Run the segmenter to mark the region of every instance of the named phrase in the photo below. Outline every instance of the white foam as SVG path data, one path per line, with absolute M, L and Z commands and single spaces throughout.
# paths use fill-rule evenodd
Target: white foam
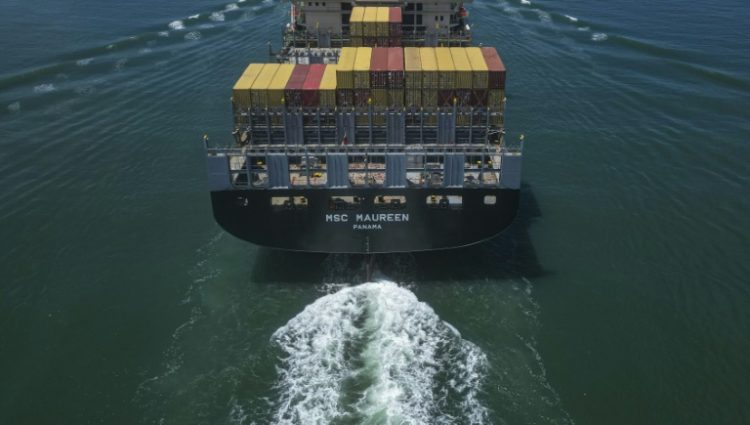
M 242 3 L 246 2 L 246 0 L 238 0 L 238 3 Z
M 577 30 L 580 31 L 589 31 L 590 29 L 590 27 L 586 26 L 582 27 L 578 27 Z
M 139 53 L 142 54 L 147 54 L 152 52 L 152 49 L 147 47 L 139 50 Z
M 543 11 L 538 9 L 534 11 L 536 11 L 540 21 L 545 23 L 549 23 L 552 21 L 551 16 L 548 12 Z
M 228 12 L 228 11 L 232 11 L 239 10 L 239 6 L 235 3 L 231 3 L 226 5 L 224 10 Z
M 596 42 L 608 40 L 608 35 L 605 33 L 593 33 L 591 37 L 591 40 Z
M 187 18 L 190 20 L 194 20 L 199 18 L 200 16 L 200 14 L 193 14 L 195 15 L 191 15 Z
M 184 36 L 185 41 L 186 40 L 193 41 L 198 40 L 202 38 L 202 34 L 198 31 L 193 31 L 188 33 Z
M 480 424 L 487 421 L 487 409 L 479 402 L 478 397 L 487 362 L 486 356 L 474 345 L 460 338 L 458 331 L 443 322 L 427 304 L 419 301 L 413 293 L 391 282 L 384 281 L 345 288 L 317 300 L 273 334 L 272 339 L 285 354 L 279 373 L 280 398 L 277 402 L 274 422 L 280 424 L 305 423 L 326 423 L 347 417 L 356 422 L 431 424 L 445 419 L 444 407 L 458 398 L 462 416 L 470 423 Z
M 160 31 L 159 33 L 158 31 L 158 36 L 163 37 L 169 37 L 169 32 L 167 31 Z
M 225 15 L 221 12 L 213 12 L 209 17 L 210 20 L 216 22 L 221 22 L 225 21 Z
M 47 84 L 42 84 L 38 85 L 33 88 L 34 93 L 42 94 L 43 93 L 48 93 L 56 90 L 56 87 L 51 83 L 45 83 Z
M 95 58 L 83 58 L 85 59 L 80 59 L 76 61 L 76 65 L 81 67 L 89 65 L 94 59 Z
M 527 0 L 521 0 L 521 4 L 524 5 L 531 5 L 531 1 Z
M 564 15 L 569 21 L 574 22 L 578 22 L 578 18 L 575 17 L 570 15 Z
M 174 20 L 176 21 L 173 21 L 168 25 L 170 29 L 175 30 L 181 30 L 185 29 L 185 27 L 183 21 L 179 20 Z
M 7 106 L 7 110 L 11 112 L 17 112 L 21 110 L 21 103 L 18 101 L 12 103 Z

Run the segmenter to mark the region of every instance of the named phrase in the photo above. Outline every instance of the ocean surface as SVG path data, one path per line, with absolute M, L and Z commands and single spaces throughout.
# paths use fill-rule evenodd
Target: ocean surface
M 661 2 L 625 0 L 478 0 L 470 6 L 477 42 L 498 47 L 508 68 L 508 137 L 526 136 L 521 209 L 513 226 L 497 239 L 468 249 L 428 254 L 382 256 L 370 283 L 359 257 L 292 254 L 261 249 L 227 235 L 212 221 L 201 138 L 205 132 L 216 143 L 230 142 L 230 87 L 248 62 L 267 60 L 267 42 L 278 48 L 288 4 L 271 1 L 38 1 L 5 0 L 0 8 L 0 413 L 0 424 L 576 424 L 585 425 L 750 424 L 750 9 L 745 0 Z

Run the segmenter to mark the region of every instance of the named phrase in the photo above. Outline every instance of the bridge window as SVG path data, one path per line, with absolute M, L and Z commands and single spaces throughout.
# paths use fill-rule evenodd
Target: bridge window
M 377 208 L 384 209 L 394 209 L 394 210 L 406 208 L 406 196 L 379 195 L 374 198 L 374 204 Z
M 352 210 L 359 209 L 362 202 L 362 198 L 355 196 L 333 196 L 329 198 L 329 204 L 328 206 L 330 210 Z
M 274 196 L 270 198 L 272 208 L 277 211 L 284 210 L 291 210 L 298 209 L 307 208 L 308 205 L 307 198 L 303 196 Z
M 458 195 L 447 195 L 434 194 L 427 196 L 426 201 L 427 205 L 432 208 L 439 209 L 461 209 L 463 203 L 462 196 Z

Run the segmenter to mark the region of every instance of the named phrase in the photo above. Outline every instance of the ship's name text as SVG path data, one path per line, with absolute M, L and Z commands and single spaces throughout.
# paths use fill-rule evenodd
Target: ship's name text
M 363 223 L 403 222 L 409 222 L 409 214 L 389 213 L 383 213 L 379 214 L 356 214 L 352 217 L 348 214 L 325 214 L 325 222 L 330 223 L 346 223 L 350 222 Z

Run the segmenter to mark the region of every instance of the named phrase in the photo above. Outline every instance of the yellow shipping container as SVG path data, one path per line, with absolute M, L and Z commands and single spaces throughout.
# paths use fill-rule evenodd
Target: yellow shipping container
M 290 77 L 293 72 L 296 65 L 294 64 L 281 64 L 268 87 L 268 106 L 280 106 L 284 105 L 284 91 Z
M 444 47 L 438 47 L 434 49 L 437 62 L 438 72 L 439 88 L 444 89 L 454 89 L 456 81 L 455 69 L 450 50 L 450 48 Z
M 422 89 L 422 68 L 419 49 L 414 47 L 406 47 L 404 50 L 404 55 L 405 87 L 408 89 Z
M 437 60 L 435 54 L 435 48 L 428 47 L 419 48 L 422 73 L 422 87 L 425 89 L 435 89 L 439 88 L 438 71 Z
M 372 37 L 377 36 L 377 7 L 365 7 L 363 22 L 363 36 Z
M 461 47 L 451 47 L 450 50 L 452 60 L 454 65 L 456 78 L 455 85 L 456 89 L 472 89 L 472 68 L 466 53 L 466 49 Z
M 235 106 L 239 108 L 250 108 L 252 104 L 251 95 L 251 89 L 252 85 L 264 66 L 263 64 L 250 64 L 236 83 L 233 88 L 232 96 Z
M 351 36 L 351 40 L 350 45 L 352 47 L 359 47 L 363 46 L 363 37 L 359 36 Z
M 366 89 L 370 88 L 370 68 L 372 52 L 372 47 L 358 47 L 357 49 L 356 58 L 353 69 L 354 73 L 354 88 L 362 89 Z
M 344 47 L 342 49 L 336 69 L 336 73 L 337 87 L 343 89 L 354 89 L 354 79 L 353 75 L 354 65 L 358 48 L 354 47 Z
M 321 107 L 328 107 L 332 108 L 336 106 L 337 69 L 337 65 L 329 64 L 326 67 L 319 86 L 319 103 Z
M 470 47 L 465 49 L 472 69 L 472 88 L 477 89 L 484 89 L 488 88 L 488 69 L 482 52 L 479 47 Z
M 253 107 L 264 107 L 268 106 L 268 88 L 276 73 L 280 65 L 270 63 L 268 64 L 264 64 L 260 73 L 253 83 L 251 89 L 251 99 Z
M 376 35 L 380 37 L 387 37 L 389 34 L 389 7 L 377 7 L 376 18 Z
M 352 12 L 351 14 L 349 23 L 350 27 L 350 35 L 359 37 L 363 36 L 363 20 L 365 11 L 364 7 L 357 6 L 352 8 Z

